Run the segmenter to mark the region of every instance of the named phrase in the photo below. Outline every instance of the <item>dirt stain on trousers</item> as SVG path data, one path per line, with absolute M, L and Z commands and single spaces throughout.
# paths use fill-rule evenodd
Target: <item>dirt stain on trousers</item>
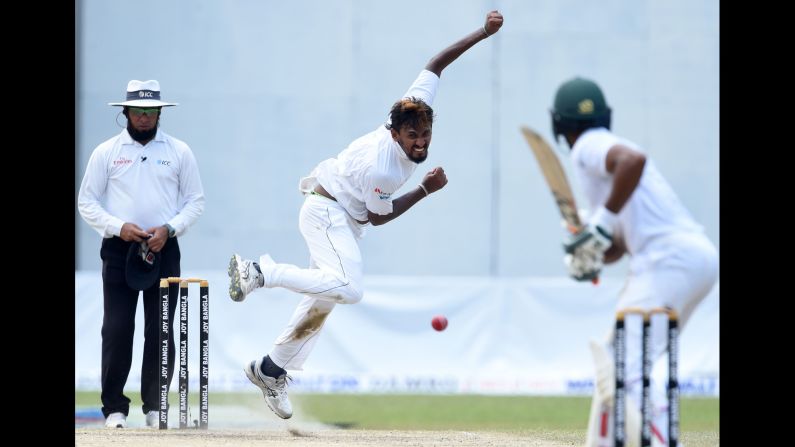
M 321 328 L 330 312 L 321 312 L 317 309 L 310 309 L 306 318 L 296 326 L 292 340 L 297 340 L 306 338 L 315 333 Z

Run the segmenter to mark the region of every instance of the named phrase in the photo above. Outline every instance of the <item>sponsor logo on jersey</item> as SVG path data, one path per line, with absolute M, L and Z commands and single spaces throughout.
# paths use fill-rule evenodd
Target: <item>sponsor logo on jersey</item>
M 374 190 L 374 192 L 378 195 L 379 199 L 384 200 L 386 200 L 390 198 L 392 193 L 387 193 L 382 191 L 380 188 L 376 187 Z

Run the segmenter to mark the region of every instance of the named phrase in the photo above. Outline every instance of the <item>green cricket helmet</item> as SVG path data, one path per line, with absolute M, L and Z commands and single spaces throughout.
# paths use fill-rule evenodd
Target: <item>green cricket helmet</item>
M 576 77 L 564 83 L 558 88 L 551 113 L 554 138 L 557 140 L 559 135 L 563 135 L 567 133 L 581 131 L 595 127 L 601 127 L 610 128 L 611 110 L 607 105 L 603 93 L 596 83 L 587 79 Z

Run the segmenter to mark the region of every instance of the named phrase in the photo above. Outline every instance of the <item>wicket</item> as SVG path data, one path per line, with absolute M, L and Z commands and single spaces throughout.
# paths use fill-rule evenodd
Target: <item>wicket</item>
M 677 374 L 678 366 L 678 317 L 676 311 L 667 308 L 657 307 L 648 311 L 638 308 L 628 308 L 617 312 L 616 317 L 614 346 L 615 356 L 615 406 L 614 423 L 615 447 L 624 447 L 627 435 L 625 425 L 626 395 L 625 391 L 626 357 L 626 346 L 625 315 L 630 314 L 637 314 L 643 317 L 642 336 L 642 392 L 641 415 L 642 419 L 641 434 L 641 446 L 651 446 L 651 414 L 650 381 L 652 362 L 650 351 L 651 347 L 651 320 L 654 315 L 663 314 L 667 316 L 668 323 L 667 332 L 668 368 L 668 446 L 676 447 L 678 443 L 679 431 L 679 390 Z
M 160 395 L 159 430 L 168 429 L 168 359 L 169 355 L 168 348 L 170 312 L 169 311 L 170 289 L 169 285 L 173 283 L 179 283 L 179 327 L 180 331 L 179 356 L 179 429 L 188 427 L 188 287 L 188 283 L 199 283 L 200 287 L 200 359 L 200 413 L 198 428 L 208 429 L 209 365 L 209 282 L 205 279 L 169 277 L 160 279 L 161 313 L 161 329 L 159 339 L 161 349 L 160 358 L 161 371 L 159 379 Z

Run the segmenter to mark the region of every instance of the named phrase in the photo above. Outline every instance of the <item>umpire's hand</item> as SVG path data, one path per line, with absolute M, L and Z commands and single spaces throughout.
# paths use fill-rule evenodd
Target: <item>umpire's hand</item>
M 159 226 L 157 227 L 152 227 L 147 230 L 152 236 L 148 241 L 148 245 L 151 250 L 156 253 L 162 249 L 166 242 L 168 238 L 168 229 L 164 226 Z
M 123 224 L 120 233 L 120 238 L 125 241 L 130 242 L 134 241 L 139 242 L 149 239 L 150 235 L 135 224 L 127 222 Z

